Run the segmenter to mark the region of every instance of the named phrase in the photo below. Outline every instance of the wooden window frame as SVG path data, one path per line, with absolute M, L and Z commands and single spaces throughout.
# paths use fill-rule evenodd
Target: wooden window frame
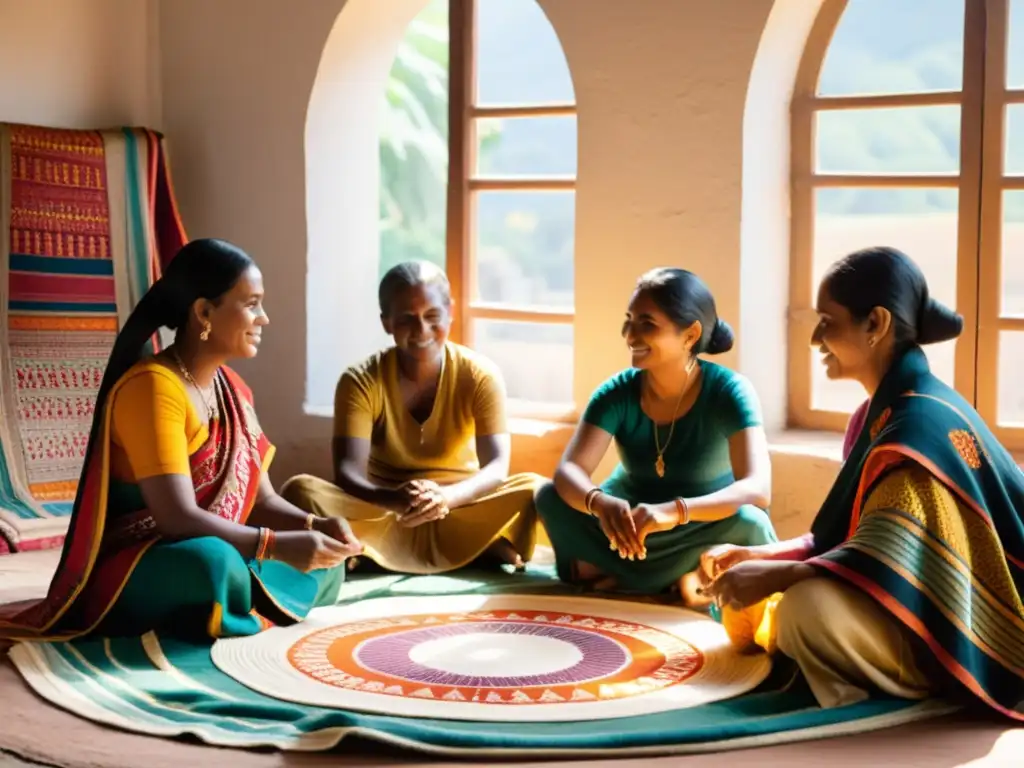
M 576 176 L 481 176 L 476 173 L 477 121 L 482 119 L 577 116 L 576 104 L 517 104 L 480 106 L 476 104 L 477 84 L 477 0 L 449 0 L 449 156 L 447 198 L 446 268 L 456 306 L 451 335 L 453 341 L 472 347 L 474 339 L 473 326 L 475 320 L 488 320 L 573 325 L 576 310 L 559 307 L 516 306 L 477 300 L 474 207 L 476 193 L 483 191 L 576 191 Z M 517 416 L 537 417 L 568 422 L 577 417 L 575 403 L 545 403 L 510 400 L 510 411 Z
M 1008 0 L 965 0 L 963 90 L 907 94 L 850 96 L 818 96 L 817 85 L 833 35 L 850 0 L 825 0 L 809 35 L 798 69 L 791 106 L 791 248 L 788 325 L 788 423 L 795 428 L 844 432 L 850 414 L 812 408 L 812 350 L 809 339 L 818 320 L 814 310 L 813 259 L 816 189 L 828 187 L 945 187 L 958 189 L 957 308 L 964 318 L 964 330 L 955 347 L 954 386 L 974 405 L 1002 443 L 1013 450 L 1024 449 L 1024 428 L 998 425 L 998 374 L 984 372 L 998 371 L 1000 331 L 1024 331 L 1024 317 L 1004 316 L 1001 309 L 1002 192 L 1007 189 L 1024 189 L 1024 176 L 1004 175 L 1004 126 L 1006 105 L 1024 102 L 1024 89 L 1007 89 L 1006 56 L 1008 41 Z M 815 115 L 821 111 L 941 105 L 961 106 L 960 159 L 958 174 L 819 174 L 816 169 Z

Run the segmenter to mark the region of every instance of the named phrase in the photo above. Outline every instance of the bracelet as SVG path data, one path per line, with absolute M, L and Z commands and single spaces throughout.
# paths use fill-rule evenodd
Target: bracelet
M 254 559 L 260 562 L 273 559 L 276 541 L 276 535 L 274 531 L 262 526 L 259 530 L 259 539 L 256 553 Z
M 595 498 L 603 493 L 602 488 L 595 486 L 588 491 L 585 497 L 585 511 L 589 514 L 593 515 L 592 505 Z
M 268 533 L 267 544 L 264 555 L 264 560 L 274 560 L 276 549 L 276 532 L 268 528 Z
M 316 515 L 312 513 L 308 513 L 305 520 L 304 525 L 304 530 L 313 530 L 316 519 Z
M 677 513 L 677 525 L 685 525 L 689 523 L 690 519 L 688 506 L 683 498 L 675 498 L 675 502 Z
M 269 541 L 269 536 L 270 530 L 264 527 L 258 528 L 258 543 L 254 559 L 257 561 L 262 561 L 265 557 L 267 548 Z

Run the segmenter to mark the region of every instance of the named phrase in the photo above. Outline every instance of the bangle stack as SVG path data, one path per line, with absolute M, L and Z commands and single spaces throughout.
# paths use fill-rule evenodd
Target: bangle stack
M 259 539 L 255 559 L 260 562 L 273 559 L 276 537 L 275 531 L 262 526 L 259 530 Z
M 313 530 L 316 519 L 316 515 L 312 513 L 308 513 L 305 520 L 304 525 L 304 530 Z
M 690 519 L 688 506 L 683 498 L 676 498 L 675 502 L 677 513 L 677 525 L 684 525 L 689 523 Z
M 587 514 L 593 515 L 594 513 L 592 507 L 594 499 L 603 492 L 600 487 L 595 486 L 588 491 L 585 497 L 585 510 Z

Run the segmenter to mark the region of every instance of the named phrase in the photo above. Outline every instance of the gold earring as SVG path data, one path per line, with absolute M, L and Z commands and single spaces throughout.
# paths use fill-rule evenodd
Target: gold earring
M 200 337 L 201 341 L 205 342 L 209 340 L 210 335 L 212 327 L 209 321 L 206 321 L 204 325 L 204 330 L 201 332 Z
M 868 345 L 871 347 L 875 346 L 876 340 L 873 336 L 868 339 Z

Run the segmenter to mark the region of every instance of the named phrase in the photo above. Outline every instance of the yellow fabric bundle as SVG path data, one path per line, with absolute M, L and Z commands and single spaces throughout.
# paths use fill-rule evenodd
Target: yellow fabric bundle
M 759 647 L 772 654 L 776 647 L 776 634 L 775 611 L 784 594 L 780 592 L 774 594 L 758 603 L 743 609 L 734 609 L 725 605 L 721 611 L 721 622 L 734 646 L 738 649 L 744 651 Z

